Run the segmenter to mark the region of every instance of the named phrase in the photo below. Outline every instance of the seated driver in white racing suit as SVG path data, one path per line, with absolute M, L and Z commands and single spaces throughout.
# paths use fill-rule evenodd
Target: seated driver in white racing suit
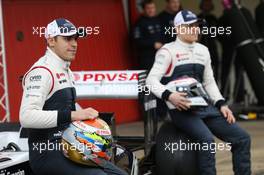
M 29 128 L 29 162 L 34 174 L 39 175 L 98 175 L 121 175 L 128 174 L 109 162 L 103 167 L 89 167 L 77 164 L 72 162 L 63 156 L 60 145 L 63 130 L 73 121 L 92 119 L 98 117 L 98 111 L 92 108 L 80 109 L 76 111 L 75 104 L 76 95 L 71 71 L 69 67 L 70 62 L 74 60 L 77 49 L 77 40 L 78 36 L 77 29 L 71 22 L 65 19 L 57 19 L 48 24 L 46 29 L 47 49 L 45 55 L 38 60 L 23 77 L 23 95 L 20 110 L 20 122 L 23 128 Z
M 205 143 L 209 145 L 214 143 L 214 135 L 226 142 L 230 143 L 233 156 L 233 168 L 235 175 L 251 175 L 250 152 L 250 136 L 235 123 L 235 119 L 231 111 L 227 105 L 218 88 L 214 79 L 211 64 L 210 54 L 209 53 L 208 48 L 201 44 L 197 43 L 199 30 L 199 20 L 196 15 L 191 12 L 186 10 L 183 10 L 177 14 L 174 20 L 174 24 L 177 30 L 177 41 L 166 44 L 160 49 L 157 51 L 154 64 L 147 78 L 146 82 L 148 86 L 156 96 L 175 105 L 175 109 L 168 110 L 172 121 L 176 127 L 180 129 L 192 138 L 196 142 L 203 144 Z M 160 80 L 164 77 L 168 78 L 168 82 L 187 77 L 193 78 L 202 84 L 212 102 L 206 107 L 201 107 L 197 109 L 190 108 L 190 102 L 186 97 L 186 93 L 168 90 L 165 85 L 161 84 Z M 216 175 L 215 160 L 215 150 L 198 150 L 198 159 L 199 175 Z

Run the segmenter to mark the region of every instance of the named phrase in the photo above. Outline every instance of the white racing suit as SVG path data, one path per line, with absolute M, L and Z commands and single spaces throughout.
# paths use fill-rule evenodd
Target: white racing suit
M 218 105 L 218 103 L 223 103 L 224 99 L 219 91 L 219 90 L 214 79 L 211 63 L 210 55 L 208 49 L 204 45 L 197 43 L 189 44 L 185 43 L 178 39 L 177 38 L 176 42 L 172 42 L 168 44 L 166 44 L 157 52 L 155 62 L 148 76 L 147 80 L 147 84 L 151 87 L 152 91 L 157 97 L 167 100 L 170 93 L 160 81 L 164 76 L 168 81 L 172 81 L 185 76 L 191 77 L 202 83 L 205 89 L 215 105 Z
M 211 61 L 209 52 L 207 48 L 201 44 L 197 43 L 189 44 L 183 42 L 177 38 L 176 41 L 166 44 L 157 52 L 154 64 L 147 78 L 146 83 L 147 85 L 156 96 L 166 101 L 168 100 L 169 96 L 172 92 L 166 89 L 164 85 L 160 83 L 161 78 L 167 77 L 168 82 L 187 76 L 195 79 L 201 83 L 208 94 L 212 101 L 208 107 L 202 107 L 185 111 L 178 111 L 177 109 L 169 110 L 170 116 L 175 126 L 187 134 L 196 143 L 209 146 L 209 149 L 205 150 L 201 149 L 198 150 L 198 166 L 200 175 L 216 175 L 215 162 L 215 155 L 216 147 L 213 147 L 214 143 L 214 135 L 226 142 L 230 144 L 233 157 L 233 169 L 236 175 L 251 175 L 250 162 L 250 136 L 235 123 L 230 125 L 219 111 L 220 107 L 225 103 L 224 99 L 219 91 L 213 76 L 213 72 L 211 66 Z
M 62 132 L 71 122 L 71 111 L 75 111 L 75 102 L 76 96 L 72 73 L 69 67 L 71 62 L 64 61 L 54 53 L 51 49 L 47 48 L 46 54 L 37 61 L 24 76 L 23 81 L 23 94 L 20 111 L 20 120 L 22 127 L 29 128 L 29 159 L 31 168 L 35 174 L 55 174 L 72 175 L 76 174 L 97 175 L 115 174 L 120 175 L 126 173 L 116 167 L 110 162 L 103 168 L 85 167 L 71 162 L 63 156 L 62 152 L 61 141 Z

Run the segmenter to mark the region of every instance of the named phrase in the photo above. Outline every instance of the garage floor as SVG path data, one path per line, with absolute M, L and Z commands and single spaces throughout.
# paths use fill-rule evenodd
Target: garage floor
M 246 129 L 250 134 L 252 139 L 251 157 L 252 161 L 252 175 L 264 175 L 264 121 L 240 121 L 239 124 L 242 128 Z M 228 151 L 218 151 L 216 154 L 217 174 L 220 175 L 233 175 L 232 166 L 231 153 Z M 117 134 L 119 135 L 136 136 L 143 136 L 143 123 L 141 122 L 135 122 L 137 123 L 125 124 L 117 126 Z M 143 156 L 143 151 L 137 153 L 138 158 Z M 217 140 L 218 143 L 221 140 Z

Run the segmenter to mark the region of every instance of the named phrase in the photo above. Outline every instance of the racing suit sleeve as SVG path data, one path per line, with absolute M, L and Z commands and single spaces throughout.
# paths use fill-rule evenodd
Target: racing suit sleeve
M 206 63 L 205 64 L 205 68 L 203 78 L 203 85 L 209 96 L 213 101 L 214 105 L 219 108 L 225 103 L 225 101 L 219 90 L 219 89 L 215 81 L 211 64 L 211 60 L 210 55 L 208 49 L 207 50 L 207 56 L 208 58 Z
M 151 92 L 159 98 L 163 99 L 164 100 L 168 100 L 168 98 L 171 93 L 170 91 L 165 88 L 165 87 L 160 81 L 162 78 L 166 73 L 171 63 L 172 59 L 171 55 L 167 49 L 162 48 L 156 53 L 155 60 L 155 61 L 151 70 L 150 71 L 146 80 L 146 85 L 150 88 Z
M 48 70 L 41 68 L 33 69 L 26 74 L 23 81 L 23 94 L 20 109 L 20 114 L 19 116 L 22 127 L 29 128 L 50 128 L 55 127 L 64 123 L 72 121 L 71 120 L 70 110 L 67 115 L 64 111 L 51 111 L 53 110 L 47 111 L 43 110 L 43 107 L 51 90 L 52 90 L 54 81 L 52 75 Z

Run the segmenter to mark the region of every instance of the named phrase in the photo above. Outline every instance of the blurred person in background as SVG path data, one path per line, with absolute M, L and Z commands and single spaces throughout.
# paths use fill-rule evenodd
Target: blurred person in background
M 166 30 L 166 29 L 170 28 L 174 28 L 173 20 L 176 15 L 182 8 L 180 0 L 166 0 L 166 6 L 164 10 L 158 15 L 160 19 L 161 23 L 162 34 L 163 34 L 165 38 L 164 43 L 168 43 L 176 40 L 176 35 L 172 35 L 168 33 L 165 34 Z M 171 29 L 170 30 L 171 32 Z
M 156 6 L 153 0 L 144 0 L 142 4 L 143 12 L 142 16 L 137 21 L 133 32 L 133 36 L 135 41 L 139 63 L 139 69 L 150 70 L 154 62 L 155 54 L 158 49 L 162 47 L 163 40 L 160 22 L 158 17 L 156 15 Z
M 176 15 L 182 8 L 180 0 L 166 0 L 166 4 L 165 8 L 158 16 L 160 20 L 161 24 L 161 31 L 164 38 L 163 44 L 172 42 L 176 40 L 176 34 L 174 33 L 173 35 L 173 31 L 175 32 L 174 25 L 174 19 Z M 157 99 L 157 114 L 160 120 L 161 119 L 165 119 L 167 115 L 167 110 L 168 112 L 167 106 L 163 100 Z M 163 83 L 167 82 L 166 81 L 166 78 L 164 78 L 160 81 Z M 168 30 L 169 32 L 166 31 Z
M 139 69 L 143 69 L 149 71 L 151 68 L 154 62 L 156 51 L 160 48 L 161 48 L 164 42 L 164 34 L 163 34 L 161 26 L 160 21 L 156 14 L 156 7 L 155 3 L 151 0 L 145 0 L 142 4 L 143 10 L 143 14 L 138 20 L 135 27 L 134 32 L 134 38 L 137 50 L 137 54 L 139 59 Z M 167 112 L 167 108 L 165 103 L 158 99 L 157 103 L 157 116 L 159 116 L 159 118 L 163 118 L 165 116 Z
M 261 32 L 261 33 L 264 38 L 264 1 L 262 0 L 260 0 L 260 2 L 258 6 L 256 7 L 255 11 L 255 15 L 256 23 L 258 27 L 260 32 Z
M 226 87 L 230 81 L 228 81 L 232 63 L 234 63 L 235 69 L 235 82 L 234 101 L 237 103 L 244 103 L 245 99 L 246 92 L 245 87 L 245 80 L 243 75 L 244 73 L 244 67 L 242 63 L 242 59 L 244 55 L 240 52 L 238 52 L 239 48 L 241 50 L 243 45 L 245 46 L 244 42 L 248 40 L 255 40 L 261 37 L 260 33 L 258 29 L 251 13 L 247 8 L 242 5 L 240 0 L 221 0 L 224 7 L 223 15 L 219 19 L 219 27 L 231 27 L 231 31 L 232 31 L 230 35 L 222 35 L 218 37 L 221 43 L 223 52 L 222 53 L 222 66 L 221 83 L 223 92 L 228 92 L 229 87 Z M 247 59 L 251 59 L 249 55 Z M 228 96 L 228 93 L 223 95 Z
M 221 44 L 222 52 L 221 57 L 222 57 L 221 76 L 221 91 L 223 94 L 226 88 L 227 88 L 226 86 L 227 78 L 228 80 L 229 71 L 231 68 L 231 63 L 232 57 L 235 47 L 232 43 L 231 40 L 233 39 L 229 36 L 225 35 L 219 35 L 218 38 Z M 225 16 L 226 11 L 231 8 L 232 4 L 231 5 L 231 1 L 222 1 L 222 4 L 224 8 L 222 16 L 219 18 L 218 23 L 218 27 L 226 27 L 228 26 L 226 17 Z M 224 94 L 227 96 L 228 96 L 228 94 Z
M 210 34 L 207 34 L 201 35 L 200 42 L 201 43 L 206 46 L 207 46 L 211 55 L 212 65 L 216 81 L 218 82 L 218 78 L 219 62 L 219 54 L 217 48 L 217 38 L 209 33 Z M 200 18 L 205 20 L 205 27 L 209 28 L 213 27 L 217 27 L 218 20 L 216 16 L 212 14 L 212 12 L 214 9 L 214 5 L 212 1 L 213 0 L 201 0 L 200 4 L 200 8 L 201 12 L 198 16 Z

